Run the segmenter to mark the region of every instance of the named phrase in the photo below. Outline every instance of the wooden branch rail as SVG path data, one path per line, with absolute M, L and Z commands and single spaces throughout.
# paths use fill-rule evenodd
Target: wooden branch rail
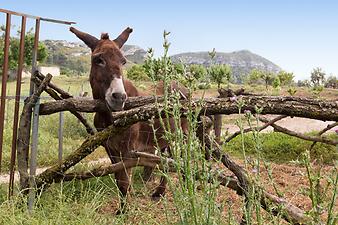
M 63 160 L 61 164 L 56 164 L 42 173 L 36 177 L 36 183 L 37 189 L 41 187 L 45 184 L 49 184 L 56 180 L 61 179 L 64 173 L 70 168 L 76 164 L 88 155 L 90 154 L 99 146 L 111 136 L 123 132 L 123 128 L 124 129 L 128 128 L 128 126 L 140 121 L 146 121 L 152 118 L 153 116 L 158 114 L 158 109 L 151 105 L 137 108 L 126 111 L 130 114 L 126 116 L 125 112 L 118 112 L 123 114 L 119 119 L 115 120 L 113 124 L 102 131 L 98 132 L 93 135 L 88 137 L 82 144 L 78 149 L 77 149 L 70 155 Z
M 28 173 L 28 153 L 30 141 L 30 136 L 31 112 L 38 99 L 41 94 L 46 88 L 48 84 L 52 78 L 52 75 L 48 74 L 41 83 L 40 85 L 32 95 L 26 99 L 24 105 L 20 119 L 18 132 L 17 147 L 17 154 L 18 168 L 20 175 L 20 185 L 22 190 L 27 189 L 29 184 L 28 182 L 29 178 Z
M 72 98 L 73 96 L 67 92 L 58 87 L 52 83 L 50 82 L 46 88 L 45 90 L 50 96 L 56 100 L 62 100 L 66 98 Z M 88 134 L 94 134 L 96 131 L 96 129 L 78 112 L 74 110 L 69 110 L 85 127 Z M 39 86 L 44 78 L 46 76 L 42 75 L 39 71 L 36 71 L 36 79 L 33 80 L 34 83 Z M 59 92 L 61 96 L 58 95 Z
M 111 164 L 98 167 L 86 172 L 78 173 L 67 173 L 63 175 L 62 179 L 58 180 L 59 181 L 63 180 L 64 181 L 79 180 L 83 180 L 95 177 L 100 177 L 108 175 L 119 171 L 125 169 L 141 166 L 158 167 L 159 169 L 163 169 L 163 165 L 167 166 L 170 171 L 175 171 L 175 163 L 173 159 L 161 157 L 152 154 L 141 152 L 131 152 L 128 154 L 128 158 L 115 164 Z
M 337 122 L 327 125 L 327 127 L 322 130 L 319 132 L 318 132 L 317 136 L 319 136 L 319 137 L 331 129 L 337 126 L 338 126 L 338 122 Z M 310 147 L 310 151 L 312 150 L 315 145 L 316 145 L 317 141 L 314 141 Z
M 243 131 L 237 131 L 229 136 L 223 143 L 225 143 L 229 142 L 234 138 L 241 134 L 242 132 L 245 133 L 250 132 L 254 130 L 258 131 L 259 132 L 263 130 L 269 126 L 270 126 L 276 122 L 282 119 L 288 117 L 284 115 L 281 115 L 271 120 L 260 127 L 250 128 L 243 129 Z
M 226 98 L 217 98 L 193 99 L 193 105 L 197 107 L 202 100 L 202 114 L 210 115 L 221 114 L 233 114 L 238 113 L 240 104 L 242 104 L 241 111 L 248 110 L 255 114 L 257 107 L 262 109 L 261 114 L 274 114 L 292 116 L 303 117 L 327 121 L 338 121 L 338 101 L 326 101 L 305 98 L 293 97 L 258 96 L 242 96 L 238 97 L 232 97 L 238 99 Z M 44 103 L 40 105 L 40 115 L 48 115 L 57 112 L 71 110 L 82 112 L 106 112 L 107 108 L 104 101 L 97 100 L 75 99 L 68 99 L 52 102 Z M 155 101 L 155 97 L 137 97 L 135 98 L 129 98 L 126 103 L 126 108 L 140 106 L 143 104 L 149 104 Z M 181 100 L 183 110 L 188 104 L 188 100 Z M 154 104 L 153 107 L 157 107 Z
M 329 139 L 325 137 L 319 136 L 315 136 L 303 135 L 305 134 L 295 132 L 288 129 L 280 126 L 276 124 L 272 123 L 271 125 L 275 130 L 275 131 L 287 134 L 304 140 L 317 142 L 321 142 L 327 144 L 336 146 L 337 144 L 338 146 L 338 141 Z M 260 120 L 265 123 L 268 123 L 269 121 L 269 120 L 263 117 L 259 117 L 259 121 Z

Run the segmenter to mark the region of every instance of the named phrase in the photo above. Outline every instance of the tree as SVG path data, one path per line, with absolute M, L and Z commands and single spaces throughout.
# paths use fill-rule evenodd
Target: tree
M 311 82 L 313 85 L 313 86 L 317 87 L 323 85 L 325 80 L 325 75 L 326 75 L 324 71 L 323 72 L 322 68 L 318 67 L 316 68 L 314 68 L 311 73 Z
M 332 75 L 328 77 L 326 81 L 324 86 L 325 88 L 329 88 L 338 89 L 338 80 L 336 76 L 335 76 Z
M 294 75 L 294 74 L 290 72 L 291 73 L 284 71 L 280 71 L 277 75 L 278 79 L 279 78 L 281 86 L 288 86 L 292 84 L 293 83 Z
M 151 58 L 147 58 L 143 66 L 148 77 L 152 80 L 158 81 L 164 79 L 164 76 L 170 75 L 174 75 L 175 73 L 175 67 L 169 57 L 165 61 L 163 57 L 161 58 L 156 58 L 158 59 Z
M 229 88 L 230 81 L 231 77 L 231 67 L 227 65 L 213 65 L 209 67 L 208 70 L 211 80 L 212 81 L 216 83 L 217 83 L 218 90 L 219 88 L 220 90 L 221 84 L 227 82 Z
M 262 71 L 261 71 L 257 69 L 255 69 L 251 70 L 251 71 L 247 78 L 247 82 L 250 84 L 258 83 L 261 78 Z
M 206 68 L 202 65 L 193 64 L 191 65 L 190 65 L 188 69 L 189 69 L 189 72 L 193 75 L 196 80 L 200 80 L 204 78 L 206 76 L 207 72 Z
M 310 87 L 311 86 L 311 82 L 310 81 L 306 79 L 307 80 L 298 80 L 297 85 L 299 87 Z
M 261 79 L 264 81 L 266 89 L 268 89 L 268 85 L 271 85 L 275 77 L 275 74 L 271 72 L 267 71 L 265 71 L 261 73 Z
M 278 89 L 280 89 L 281 83 L 279 76 L 276 76 L 273 81 L 272 86 L 273 84 L 273 88 Z
M 9 69 L 16 69 L 18 65 L 19 51 L 20 41 L 18 37 L 14 37 L 10 39 L 9 60 Z M 34 43 L 34 34 L 31 30 L 26 33 L 25 38 L 24 65 L 29 67 L 32 63 L 32 58 Z M 41 42 L 39 42 L 38 49 L 37 61 L 41 63 L 45 61 L 48 55 L 48 52 L 46 46 Z M 1 26 L 0 31 L 0 63 L 2 66 L 3 62 L 3 52 L 2 50 L 4 46 L 4 35 L 5 35 L 3 26 Z M 19 37 L 20 33 L 18 30 L 18 35 Z

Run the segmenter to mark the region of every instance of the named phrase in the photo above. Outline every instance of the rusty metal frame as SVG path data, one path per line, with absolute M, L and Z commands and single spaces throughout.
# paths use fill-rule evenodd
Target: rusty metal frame
M 63 24 L 72 25 L 70 24 L 74 24 L 77 22 L 72 22 L 61 20 L 59 20 L 47 18 L 36 16 L 31 15 L 23 13 L 12 11 L 0 8 L 0 12 L 13 15 L 24 17 L 32 19 L 40 19 L 38 20 L 49 22 Z
M 9 194 L 9 198 L 13 195 L 14 177 L 15 164 L 16 156 L 16 146 L 18 127 L 18 122 L 19 118 L 15 115 L 19 115 L 21 89 L 22 69 L 23 71 L 24 52 L 25 36 L 26 28 L 26 17 L 22 15 L 21 30 L 20 37 L 19 58 L 18 68 L 17 75 L 16 91 L 15 100 L 15 105 L 14 114 L 13 125 L 12 146 L 11 151 L 10 172 L 9 191 L 8 196 Z
M 1 173 L 1 168 L 3 145 L 4 119 L 5 111 L 6 94 L 8 74 L 9 52 L 10 37 L 11 17 L 13 15 L 22 17 L 21 25 L 20 42 L 18 66 L 16 88 L 15 104 L 13 126 L 10 166 L 10 176 L 8 198 L 10 198 L 13 194 L 14 181 L 15 163 L 16 159 L 17 137 L 19 117 L 21 86 L 22 73 L 24 61 L 24 50 L 26 26 L 27 18 L 36 20 L 33 54 L 32 57 L 32 80 L 37 68 L 37 59 L 40 28 L 40 21 L 70 25 L 76 23 L 74 22 L 46 18 L 8 10 L 0 8 L 0 13 L 6 14 L 6 29 L 5 34 L 4 57 L 4 62 L 2 66 L 2 85 L 1 94 L 0 117 L 0 171 Z M 36 167 L 37 149 L 38 141 L 37 143 L 38 127 L 38 116 L 39 103 L 34 108 L 32 114 L 34 111 L 33 118 L 32 145 L 30 163 L 30 176 L 34 179 Z M 33 92 L 35 87 L 31 80 L 30 87 L 30 96 Z M 30 204 L 32 205 L 34 200 Z
M 11 14 L 7 13 L 6 16 L 6 28 L 5 32 L 4 49 L 4 55 L 2 75 L 2 84 L 1 95 L 0 116 L 0 171 L 1 173 L 2 159 L 2 154 L 3 138 L 5 109 L 6 93 L 7 86 L 8 72 L 9 54 L 10 34 L 11 18 Z
M 32 211 L 34 205 L 35 197 L 35 191 L 33 187 L 35 187 L 35 178 L 37 163 L 37 159 L 38 137 L 39 115 L 40 99 L 39 97 L 36 103 L 33 108 L 33 115 L 33 119 L 30 114 L 29 118 L 32 118 L 32 135 L 31 148 L 30 161 L 29 182 L 30 190 L 29 188 L 28 209 L 30 211 Z M 31 80 L 35 79 L 36 75 L 36 71 L 38 70 L 37 65 L 38 46 L 39 42 L 40 24 L 40 18 L 36 19 L 35 30 L 34 44 L 32 58 L 32 65 Z M 31 96 L 37 87 L 35 83 L 31 81 L 30 90 L 30 94 Z

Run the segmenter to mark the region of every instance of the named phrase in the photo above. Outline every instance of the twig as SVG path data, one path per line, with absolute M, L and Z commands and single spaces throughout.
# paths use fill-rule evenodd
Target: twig
M 94 134 L 96 131 L 84 117 L 78 112 L 74 110 L 69 110 L 75 117 L 79 119 L 79 120 L 85 127 L 88 134 Z M 45 90 L 50 96 L 56 100 L 63 100 L 63 98 L 58 95 L 51 87 L 47 87 Z M 38 79 L 34 79 L 33 81 L 38 85 L 42 84 L 40 83 L 42 82 Z M 40 75 L 41 77 L 41 74 Z
M 322 137 L 310 136 L 295 132 L 275 124 L 271 124 L 271 125 L 276 131 L 290 135 L 304 140 L 311 141 L 321 142 L 327 144 L 336 146 L 337 144 L 338 146 L 338 141 L 332 140 L 325 137 Z M 269 121 L 267 119 L 263 117 L 259 117 L 259 121 L 260 120 L 265 123 Z
M 285 115 L 281 115 L 277 117 L 264 124 L 264 125 L 260 127 L 250 128 L 243 129 L 243 133 L 245 133 L 255 130 L 259 132 L 270 126 L 276 122 L 284 118 L 289 117 Z M 227 138 L 224 142 L 225 143 L 229 142 L 230 141 L 237 136 L 241 134 L 241 131 L 238 131 L 234 133 Z
M 338 122 L 337 122 L 327 125 L 327 127 L 320 131 L 317 135 L 320 136 L 323 134 L 336 126 L 338 126 Z M 318 141 L 314 141 L 310 147 L 310 151 L 311 151 L 317 142 Z
M 53 89 L 60 94 L 62 99 L 72 98 L 73 96 L 67 92 L 60 88 L 54 84 L 53 83 L 49 83 L 48 86 Z M 36 74 L 35 74 L 38 79 L 42 80 L 46 77 L 43 74 L 38 71 L 36 71 Z

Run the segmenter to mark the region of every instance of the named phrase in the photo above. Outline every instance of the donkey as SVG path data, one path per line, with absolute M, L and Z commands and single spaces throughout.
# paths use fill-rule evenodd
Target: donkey
M 91 58 L 90 83 L 92 90 L 93 99 L 100 99 L 105 101 L 110 111 L 104 112 L 97 112 L 94 117 L 94 125 L 98 131 L 102 130 L 112 124 L 112 116 L 111 112 L 123 110 L 127 97 L 144 96 L 145 94 L 136 89 L 132 82 L 124 78 L 122 72 L 122 67 L 127 61 L 121 52 L 121 48 L 128 39 L 132 29 L 128 27 L 114 40 L 110 40 L 108 33 L 102 33 L 100 40 L 93 36 L 71 27 L 70 30 L 90 48 L 92 52 Z M 113 164 L 123 160 L 123 157 L 127 155 L 129 151 L 134 150 L 155 153 L 156 140 L 154 138 L 153 128 L 146 122 L 138 122 L 119 134 L 111 137 L 103 144 L 110 159 Z M 117 213 L 121 213 L 125 210 L 126 197 L 130 184 L 130 169 L 126 169 L 115 173 L 115 179 L 121 195 L 120 208 Z M 155 134 L 158 146 L 163 150 L 168 148 L 168 144 L 163 137 L 164 131 L 158 119 L 154 121 Z M 160 184 L 152 195 L 152 199 L 156 200 L 165 194 L 167 179 L 162 175 Z M 171 89 L 187 96 L 187 90 L 176 83 L 171 83 Z M 156 94 L 160 95 L 164 93 L 164 88 L 162 83 L 156 90 Z M 186 120 L 182 120 L 181 128 L 186 134 L 187 130 Z M 153 168 L 145 168 L 147 180 Z M 169 123 L 172 130 L 175 129 L 173 120 L 169 118 Z

